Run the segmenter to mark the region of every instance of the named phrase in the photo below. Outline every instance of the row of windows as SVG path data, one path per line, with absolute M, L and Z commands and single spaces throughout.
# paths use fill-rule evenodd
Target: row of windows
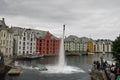
M 28 45 L 30 44 L 31 46 L 36 44 L 34 43 L 27 42 L 27 46 Z M 23 44 L 22 43 L 21 41 L 19 41 L 19 45 Z M 26 44 L 26 42 L 23 42 L 23 43 L 24 47 Z
M 58 40 L 44 40 L 46 39 L 42 40 L 37 39 L 37 42 L 49 42 L 47 43 L 52 42 L 50 43 L 54 42 L 52 43 L 59 42 Z
M 35 38 L 24 37 L 20 36 L 19 38 L 21 41 L 23 37 L 23 41 L 30 40 L 31 41 L 35 41 Z
M 51 47 L 47 48 L 43 47 L 37 47 L 37 50 L 42 49 L 50 49 L 48 50 L 52 49 L 50 50 L 54 49 L 52 50 L 57 49 L 59 48 L 57 47 Z
M 5 45 L 5 43 L 8 47 L 8 45 L 11 46 L 13 45 L 12 41 L 7 40 L 7 43 L 6 40 L 1 40 L 1 45 Z
M 25 50 L 26 48 L 26 47 L 23 47 L 19 46 L 19 49 L 21 49 Z M 32 47 L 28 47 L 27 45 L 27 50 L 28 49 L 33 50 L 31 49 L 35 49 L 35 46 L 34 48 Z
M 35 36 L 33 35 L 33 31 L 32 34 L 30 34 L 29 33 L 30 37 L 31 37 Z M 27 34 L 25 31 L 24 36 L 27 36 L 28 34 L 28 33 Z
M 12 48 L 6 48 L 6 53 L 12 53 Z
M 1 37 L 2 37 L 6 38 L 4 37 L 11 38 L 12 38 L 12 35 L 10 34 L 4 33 L 6 32 L 1 32 Z
M 25 55 L 26 53 L 26 55 L 34 52 L 30 51 L 19 51 L 19 54 L 21 54 Z
M 37 42 L 37 46 L 59 46 L 59 44 L 38 44 Z

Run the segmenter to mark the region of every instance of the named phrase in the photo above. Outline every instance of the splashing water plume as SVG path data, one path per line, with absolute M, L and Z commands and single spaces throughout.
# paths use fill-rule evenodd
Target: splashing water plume
M 59 55 L 59 61 L 58 66 L 60 67 L 64 67 L 66 65 L 65 62 L 65 56 L 64 52 L 65 54 L 64 49 L 64 41 L 65 29 L 65 25 L 63 25 L 63 36 L 61 40 L 60 48 Z
M 68 74 L 72 73 L 83 72 L 83 73 L 85 72 L 81 69 L 76 67 L 70 66 L 67 65 L 65 59 L 64 45 L 64 41 L 65 29 L 65 25 L 63 25 L 63 36 L 61 40 L 60 48 L 59 55 L 59 60 L 58 65 L 54 66 L 46 66 L 48 70 L 49 71 L 42 71 L 45 73 L 57 73 L 60 74 L 58 73 Z

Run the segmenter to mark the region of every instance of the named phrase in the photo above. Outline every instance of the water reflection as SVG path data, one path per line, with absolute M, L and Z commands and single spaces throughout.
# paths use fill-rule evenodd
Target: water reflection
M 90 80 L 90 77 L 88 73 L 88 68 L 89 70 L 92 66 L 92 62 L 95 60 L 100 60 L 101 54 L 93 54 L 95 55 L 91 55 L 85 56 L 87 55 L 81 56 L 70 56 L 70 57 L 68 56 L 66 57 L 67 65 L 74 66 L 79 68 L 85 71 L 85 73 L 80 73 L 68 74 L 62 75 L 64 74 L 50 74 L 42 73 L 36 70 L 29 69 L 23 68 L 23 70 L 21 74 L 19 75 L 21 76 L 13 77 L 8 76 L 7 75 L 6 80 Z M 46 57 L 46 58 L 34 60 L 28 61 L 16 61 L 17 63 L 15 64 L 22 66 L 26 66 L 30 67 L 38 64 L 49 65 L 53 65 L 57 64 L 58 61 L 58 57 Z M 112 59 L 112 55 L 110 54 L 105 54 L 104 57 L 106 60 L 110 60 Z

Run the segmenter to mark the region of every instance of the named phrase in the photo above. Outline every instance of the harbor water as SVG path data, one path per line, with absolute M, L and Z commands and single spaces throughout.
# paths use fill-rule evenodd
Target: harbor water
M 44 71 L 40 71 L 35 69 L 33 69 L 33 66 L 40 64 L 47 66 L 45 67 L 49 66 L 53 66 L 57 64 L 58 62 L 58 57 L 49 57 L 41 58 L 36 60 L 22 61 L 23 60 L 19 61 L 15 61 L 15 65 L 23 67 L 22 68 L 22 73 L 21 71 L 20 75 L 14 76 L 10 76 L 6 75 L 5 80 L 90 80 L 89 70 L 92 68 L 92 64 L 94 60 L 100 60 L 100 58 L 102 54 L 92 54 L 94 55 L 90 55 L 74 56 L 67 56 L 66 58 L 66 62 L 68 66 L 71 66 L 75 68 L 78 68 L 79 70 L 78 72 L 74 72 L 73 70 L 73 72 L 63 73 L 48 73 Z M 112 60 L 112 55 L 110 54 L 105 54 L 104 57 L 104 59 L 108 60 Z

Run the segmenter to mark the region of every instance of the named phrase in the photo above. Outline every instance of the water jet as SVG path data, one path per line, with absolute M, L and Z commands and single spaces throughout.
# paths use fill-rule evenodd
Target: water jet
M 63 35 L 61 41 L 59 55 L 59 60 L 57 65 L 53 66 L 46 66 L 48 70 L 43 72 L 46 73 L 56 73 L 61 74 L 59 73 L 66 74 L 74 73 L 81 72 L 85 72 L 83 70 L 77 67 L 72 66 L 68 66 L 65 60 L 65 56 L 64 43 L 65 29 L 65 25 L 63 25 Z

